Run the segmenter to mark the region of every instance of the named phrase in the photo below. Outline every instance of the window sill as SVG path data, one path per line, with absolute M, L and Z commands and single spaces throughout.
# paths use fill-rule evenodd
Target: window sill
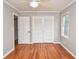
M 69 36 L 63 35 L 61 36 L 67 39 L 69 39 Z

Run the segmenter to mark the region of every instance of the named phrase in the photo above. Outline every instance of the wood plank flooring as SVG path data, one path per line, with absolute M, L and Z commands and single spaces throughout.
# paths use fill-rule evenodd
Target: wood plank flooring
M 45 44 L 33 44 L 21 45 L 17 45 L 14 51 L 5 58 L 3 59 L 75 59 L 72 55 L 71 57 L 71 53 L 70 55 L 61 45 L 57 44 L 47 44 L 43 43 Z

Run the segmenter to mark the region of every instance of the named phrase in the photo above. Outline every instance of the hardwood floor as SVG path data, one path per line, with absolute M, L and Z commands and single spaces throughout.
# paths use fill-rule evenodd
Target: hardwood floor
M 17 45 L 14 51 L 4 59 L 75 59 L 72 55 L 71 57 L 71 53 L 70 55 L 61 45 L 57 44 L 30 44 L 26 45 Z

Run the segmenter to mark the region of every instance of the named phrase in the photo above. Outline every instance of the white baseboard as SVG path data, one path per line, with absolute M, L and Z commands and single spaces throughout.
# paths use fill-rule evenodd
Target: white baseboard
M 59 42 L 52 42 L 55 44 L 62 44 Z
M 68 49 L 61 43 L 60 44 L 61 46 L 69 52 L 72 56 L 76 58 L 76 56 Z
M 29 42 L 30 43 L 24 43 L 20 42 L 17 44 L 33 44 Z
M 20 44 L 29 44 L 40 43 L 49 43 L 60 44 L 60 42 L 32 42 L 28 43 L 17 43 Z
M 13 48 L 7 52 L 3 57 L 4 58 L 9 55 L 13 50 L 14 52 L 14 48 Z
M 31 44 L 36 43 L 51 43 L 60 44 L 60 42 L 31 42 Z

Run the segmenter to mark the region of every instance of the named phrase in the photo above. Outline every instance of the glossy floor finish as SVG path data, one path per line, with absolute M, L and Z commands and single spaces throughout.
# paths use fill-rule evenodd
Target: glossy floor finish
M 76 59 L 68 53 L 61 45 L 57 44 L 29 44 L 27 45 L 17 45 L 14 51 L 9 55 L 4 59 Z

